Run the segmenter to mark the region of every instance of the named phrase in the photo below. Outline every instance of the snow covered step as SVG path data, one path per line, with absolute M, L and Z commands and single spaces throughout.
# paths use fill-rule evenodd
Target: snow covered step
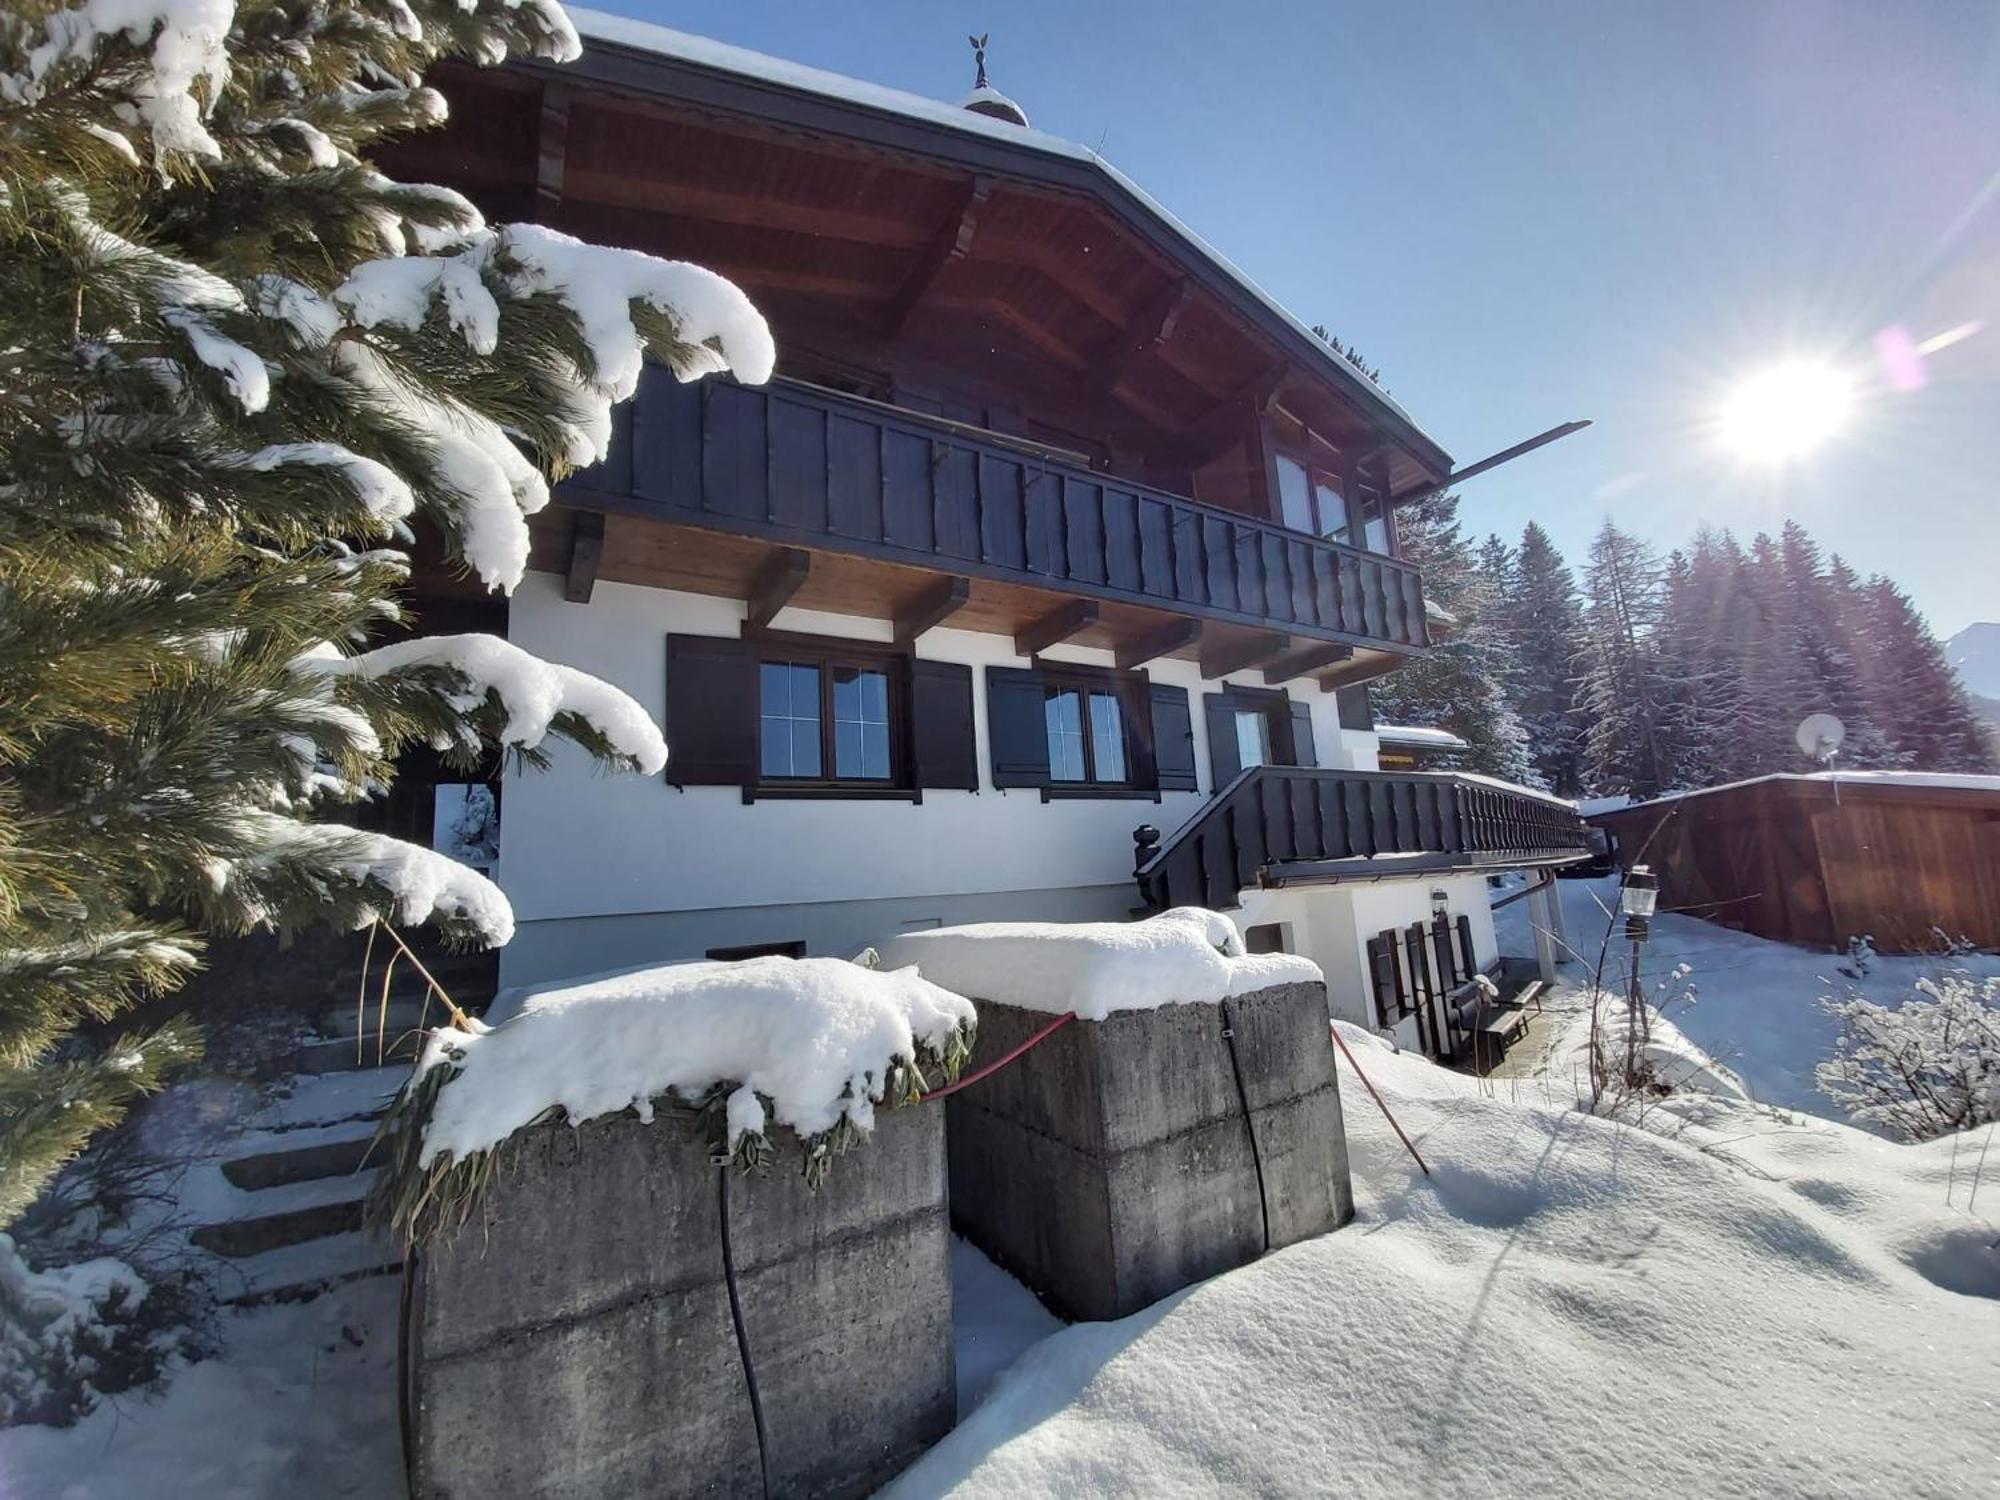
M 400 1249 L 379 1235 L 365 1231 L 351 1231 L 227 1261 L 218 1280 L 226 1301 L 241 1306 L 306 1300 L 333 1286 L 370 1276 L 400 1274 L 402 1265 Z
M 358 1041 L 353 1035 L 304 1044 L 292 1056 L 288 1070 L 299 1074 L 316 1075 L 353 1071 L 381 1071 L 385 1062 L 407 1064 L 414 1061 L 422 1047 L 423 1035 L 412 1029 L 398 1031 L 391 1029 L 380 1043 L 372 1030 Z
M 307 1179 L 247 1195 L 255 1206 L 243 1215 L 202 1225 L 194 1230 L 189 1238 L 203 1249 L 230 1258 L 244 1257 L 360 1229 L 363 1222 L 363 1205 L 376 1174 L 373 1169 L 336 1178 Z
M 289 1095 L 266 1106 L 250 1123 L 256 1129 L 268 1135 L 377 1118 L 409 1074 L 407 1065 L 393 1064 L 299 1078 Z
M 329 1131 L 309 1132 L 304 1140 L 247 1151 L 222 1163 L 221 1171 L 232 1186 L 249 1191 L 266 1190 L 299 1182 L 354 1175 L 365 1165 L 375 1136 L 372 1122 L 344 1123 Z M 277 1136 L 275 1140 L 286 1143 L 286 1136 Z

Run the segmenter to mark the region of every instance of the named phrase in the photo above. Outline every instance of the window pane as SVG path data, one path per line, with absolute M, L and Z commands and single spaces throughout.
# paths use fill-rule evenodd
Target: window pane
M 1090 695 L 1091 747 L 1095 780 L 1102 782 L 1121 782 L 1127 779 L 1125 747 L 1121 706 L 1117 697 L 1112 693 L 1094 692 Z
M 1346 542 L 1350 539 L 1347 506 L 1341 491 L 1330 478 L 1321 477 L 1316 484 L 1319 513 L 1319 529 L 1321 535 L 1337 542 Z
M 817 777 L 821 775 L 820 726 L 816 715 L 810 720 L 795 718 L 791 720 L 791 742 L 792 776 Z
M 1313 531 L 1311 486 L 1306 469 L 1291 458 L 1279 455 L 1276 460 L 1282 521 L 1287 526 L 1305 532 Z
M 760 665 L 760 772 L 768 777 L 816 777 L 821 774 L 819 668 L 809 663 L 767 662 Z
M 833 669 L 833 697 L 835 728 L 835 775 L 844 779 L 888 779 L 890 772 L 888 761 L 888 712 L 887 675 L 879 671 L 837 666 Z
M 1075 688 L 1049 688 L 1045 705 L 1051 777 L 1054 781 L 1079 782 L 1085 779 L 1080 693 Z
M 1239 764 L 1245 768 L 1269 763 L 1268 742 L 1268 720 L 1263 712 L 1251 710 L 1237 710 L 1234 714 Z
M 1388 550 L 1387 528 L 1379 496 L 1371 492 L 1363 492 L 1359 508 L 1361 519 L 1361 533 L 1360 544 L 1369 551 L 1386 554 Z

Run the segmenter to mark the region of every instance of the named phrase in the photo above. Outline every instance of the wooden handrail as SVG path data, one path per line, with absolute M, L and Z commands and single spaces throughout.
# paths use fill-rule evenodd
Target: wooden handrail
M 1538 796 L 1450 773 L 1361 771 L 1277 766 L 1246 768 L 1166 840 L 1141 839 L 1134 874 L 1146 903 L 1157 908 L 1185 904 L 1235 906 L 1242 888 L 1420 872 L 1575 862 L 1591 853 L 1587 827 L 1574 809 Z

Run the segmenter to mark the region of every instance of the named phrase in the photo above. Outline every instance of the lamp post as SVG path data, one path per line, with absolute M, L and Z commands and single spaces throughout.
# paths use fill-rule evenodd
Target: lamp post
M 1625 934 L 1631 945 L 1630 980 L 1628 993 L 1627 1044 L 1627 1081 L 1632 1082 L 1636 1069 L 1636 1055 L 1640 1031 L 1645 1021 L 1644 1003 L 1640 977 L 1640 957 L 1642 945 L 1649 940 L 1651 920 L 1657 908 L 1658 880 L 1648 864 L 1636 863 L 1628 870 L 1620 891 L 1620 906 L 1625 918 Z

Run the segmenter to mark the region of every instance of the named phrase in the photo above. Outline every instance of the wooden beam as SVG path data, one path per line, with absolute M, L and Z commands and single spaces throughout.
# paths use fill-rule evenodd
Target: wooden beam
M 1203 624 L 1197 619 L 1176 619 L 1116 647 L 1114 653 L 1115 664 L 1118 670 L 1131 670 L 1147 662 L 1193 645 L 1201 639 Z
M 1230 645 L 1203 652 L 1200 659 L 1200 671 L 1203 679 L 1216 678 L 1247 669 L 1274 658 L 1290 648 L 1290 637 L 1280 632 L 1258 636 Z
M 579 510 L 573 514 L 570 541 L 570 550 L 564 594 L 566 601 L 587 604 L 592 596 L 604 548 L 605 516 L 601 511 Z
M 1339 644 L 1319 643 L 1281 657 L 1264 668 L 1263 676 L 1267 685 L 1277 685 L 1294 678 L 1308 675 L 1327 667 L 1351 659 L 1354 653 L 1353 646 Z
M 746 627 L 753 630 L 765 627 L 792 598 L 807 579 L 811 566 L 811 556 L 803 549 L 779 546 L 762 566 L 751 583 Z
M 1014 641 L 1016 655 L 1032 657 L 1049 648 L 1073 637 L 1096 623 L 1099 617 L 1100 607 L 1096 601 L 1085 599 L 1067 603 L 1016 631 Z
M 1211 452 L 1219 451 L 1230 443 L 1245 439 L 1275 403 L 1279 392 L 1292 368 L 1289 362 L 1279 359 L 1218 402 L 1188 427 L 1187 436 L 1198 448 Z
M 916 263 L 892 298 L 885 321 L 885 332 L 892 338 L 900 333 L 938 276 L 950 264 L 965 257 L 972 248 L 981 213 L 993 187 L 993 180 L 984 176 L 974 176 L 953 212 L 949 214 L 917 257 Z
M 536 219 L 546 222 L 562 204 L 565 190 L 567 132 L 573 89 L 568 83 L 549 82 L 543 86 L 538 131 L 536 178 Z
M 940 580 L 913 597 L 894 617 L 894 642 L 900 646 L 906 646 L 962 608 L 968 600 L 970 580 L 962 576 L 952 576 Z
M 1335 692 L 1341 688 L 1359 685 L 1386 675 L 1405 659 L 1401 656 L 1379 653 L 1371 653 L 1366 656 L 1353 657 L 1334 670 L 1318 677 L 1318 685 L 1322 691 Z
M 1189 293 L 1189 283 L 1183 277 L 1171 281 L 1142 308 L 1129 324 L 1119 330 L 1093 359 L 1080 384 L 1087 393 L 1102 394 L 1110 392 L 1136 359 L 1156 349 L 1170 339 L 1179 320 Z

